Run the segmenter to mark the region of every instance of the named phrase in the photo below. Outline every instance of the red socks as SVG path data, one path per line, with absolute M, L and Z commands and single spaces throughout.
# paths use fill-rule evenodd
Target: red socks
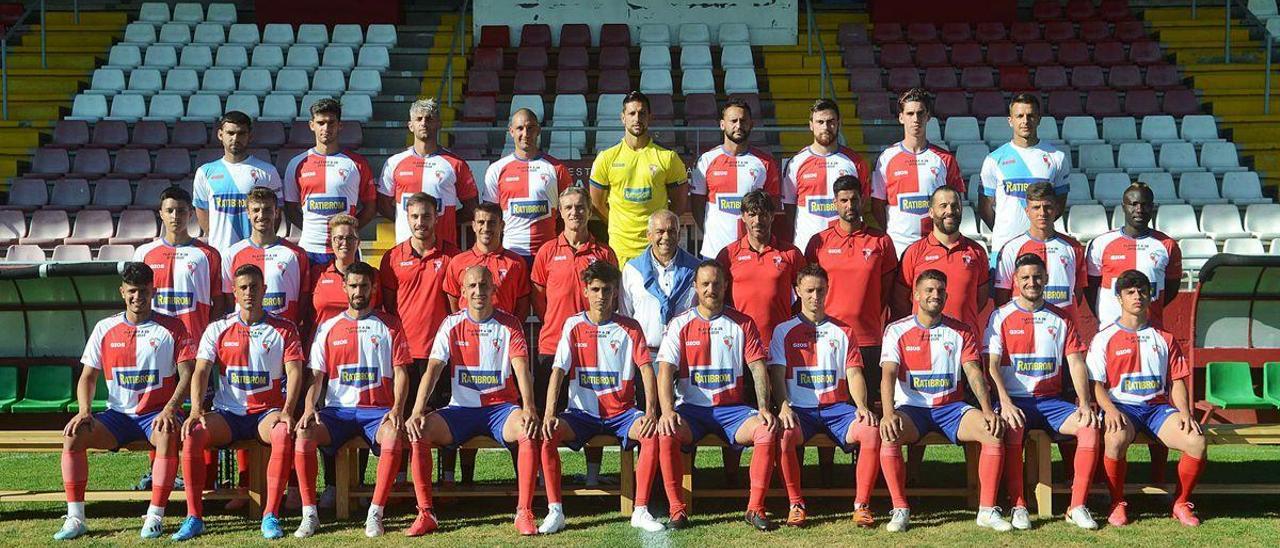
M 761 424 L 756 426 L 753 432 L 753 452 L 750 464 L 749 474 L 750 478 L 750 492 L 747 511 L 765 512 L 764 501 L 767 490 L 771 481 L 774 462 L 773 452 L 776 445 L 776 436 L 765 426 Z
M 433 508 L 431 480 L 432 476 L 432 463 L 431 446 L 424 441 L 413 441 L 411 445 L 411 455 L 410 466 L 416 499 L 419 509 L 429 509 Z
M 375 487 L 371 500 L 372 505 L 385 506 L 389 498 L 391 489 L 399 470 L 404 448 L 400 435 L 394 435 L 389 438 L 380 441 L 378 465 L 376 470 Z
M 518 497 L 517 510 L 531 510 L 534 493 L 536 487 L 538 466 L 537 462 L 539 449 L 535 440 L 529 438 L 522 433 L 518 443 L 517 471 Z
M 1076 432 L 1077 446 L 1072 458 L 1073 464 L 1073 470 L 1071 501 L 1068 508 L 1073 508 L 1085 504 L 1094 473 L 1096 469 L 1098 448 L 1101 440 L 1101 431 L 1096 428 L 1082 428 Z
M 62 474 L 67 502 L 77 503 L 84 502 L 88 475 L 87 453 L 83 450 L 77 451 L 65 450 L 62 454 L 61 463 Z
M 781 473 L 788 496 L 791 505 L 804 505 L 804 500 L 801 485 L 801 464 L 797 449 L 801 447 L 804 442 L 800 427 L 782 430 L 780 455 Z M 754 457 L 753 459 L 753 477 L 754 481 Z
M 1183 453 L 1179 461 L 1177 469 L 1178 473 L 1179 491 L 1174 505 L 1187 503 L 1189 498 L 1197 483 L 1200 475 L 1204 468 L 1206 459 L 1202 458 L 1196 458 Z
M 203 490 L 205 486 L 207 469 L 205 462 L 205 455 L 208 442 L 208 431 L 202 426 L 197 424 L 183 441 L 181 460 L 182 469 L 184 477 L 184 491 L 186 495 L 187 512 L 189 516 L 203 517 Z
M 304 506 L 317 506 L 317 500 L 315 487 L 318 468 L 316 451 L 317 447 L 315 440 L 307 438 L 297 438 L 295 443 L 294 456 L 294 465 L 297 472 L 300 497 Z
M 639 454 L 636 464 L 635 506 L 647 506 L 650 496 L 653 481 L 657 471 L 657 465 L 659 444 L 656 434 L 639 440 Z
M 1004 437 L 1004 461 L 1003 471 L 1005 487 L 1009 497 L 1011 507 L 1026 507 L 1023 477 L 1024 471 L 1024 436 L 1025 430 L 1021 428 L 1006 430 Z
M 558 449 L 560 445 L 560 436 L 557 430 L 551 438 L 536 441 L 541 447 L 541 468 L 546 489 L 547 503 L 561 503 L 562 499 L 561 485 L 562 481 L 562 464 Z
M 1111 496 L 1111 502 L 1113 506 L 1125 501 L 1124 487 L 1127 469 L 1127 463 L 1123 458 L 1119 459 L 1115 459 L 1104 456 L 1103 466 Z
M 905 463 L 903 457 L 902 446 L 896 443 L 881 444 L 880 455 L 880 463 L 889 493 L 892 500 L 893 508 L 909 508 L 905 493 L 906 475 Z
M 663 478 L 665 492 L 669 502 L 669 514 L 672 518 L 684 512 L 684 505 L 681 498 L 682 492 L 681 488 L 684 474 L 683 464 L 679 439 L 675 436 L 658 435 L 658 459 Z
M 292 436 L 287 426 L 282 423 L 277 423 L 272 429 L 271 434 L 270 455 L 267 469 L 264 514 L 272 514 L 279 515 L 279 507 L 285 486 L 288 481 L 292 471 L 292 460 L 291 450 L 294 445 Z
M 990 507 L 995 505 L 1000 483 L 1000 475 L 1002 470 L 1004 457 L 1004 447 L 1001 443 L 991 445 L 983 445 L 979 459 L 978 470 L 980 489 L 980 507 Z
M 855 504 L 869 504 L 871 494 L 879 474 L 880 462 L 878 456 L 881 450 L 881 441 L 878 429 L 864 424 L 854 424 L 854 439 L 859 443 L 859 450 L 856 471 L 856 485 Z
M 175 455 L 157 455 L 152 467 L 153 488 L 151 502 L 151 506 L 163 507 L 167 505 L 179 467 L 179 458 Z

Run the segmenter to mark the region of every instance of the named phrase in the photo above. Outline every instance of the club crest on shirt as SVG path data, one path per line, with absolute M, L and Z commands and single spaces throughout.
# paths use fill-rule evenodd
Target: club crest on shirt
M 732 343 L 732 341 L 730 337 L 726 336 L 722 338 L 722 340 L 723 344 L 727 347 L 731 347 Z
M 433 261 L 433 267 L 435 270 L 439 270 L 441 268 L 442 264 L 442 260 L 441 259 L 437 259 Z
M 938 171 L 937 167 L 930 166 L 932 167 L 929 168 L 931 174 L 935 177 L 938 175 Z
M 508 272 L 508 269 L 498 269 L 498 282 L 501 283 L 505 278 Z
M 870 261 L 875 251 L 873 248 L 865 247 L 861 250 L 865 261 Z
M 445 178 L 445 174 L 443 170 L 438 169 L 433 172 L 437 181 L 437 182 L 441 182 Z
M 945 352 L 949 355 L 953 353 L 955 349 L 954 343 L 949 341 L 943 343 L 943 348 Z
M 973 262 L 973 258 L 970 254 L 966 254 L 961 256 L 962 260 L 966 267 L 970 266 Z
M 1051 337 L 1055 337 L 1057 336 L 1058 328 L 1055 326 L 1046 326 L 1046 330 L 1050 336 Z
M 375 334 L 370 334 L 370 343 L 376 351 L 380 344 L 380 339 L 379 335 Z
M 614 353 L 618 352 L 621 345 L 617 340 L 610 340 L 608 344 L 610 348 Z
M 337 171 L 340 179 L 341 178 L 343 179 L 347 178 L 350 172 L 349 169 L 345 168 L 339 168 Z
M 196 267 L 195 263 L 189 262 L 187 262 L 186 265 L 188 272 L 194 272 Z

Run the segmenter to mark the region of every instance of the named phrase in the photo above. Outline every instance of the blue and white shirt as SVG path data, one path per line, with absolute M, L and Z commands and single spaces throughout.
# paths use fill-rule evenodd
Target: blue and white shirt
M 250 236 L 251 228 L 247 214 L 246 199 L 249 192 L 254 186 L 262 186 L 271 189 L 277 196 L 279 206 L 282 196 L 282 183 L 280 175 L 273 165 L 250 155 L 242 162 L 232 164 L 221 158 L 203 165 L 197 170 L 193 184 L 193 206 L 208 212 L 208 244 L 224 254 L 235 243 Z
M 1039 182 L 1048 182 L 1053 185 L 1056 193 L 1065 194 L 1069 191 L 1070 156 L 1043 141 L 1031 147 L 1019 147 L 1010 142 L 998 148 L 987 156 L 981 170 L 982 194 L 990 199 L 994 199 L 995 220 L 992 237 L 992 250 L 999 250 L 1010 240 L 1021 235 L 1031 227 L 1025 211 L 1026 203 L 1026 191 L 1029 185 Z

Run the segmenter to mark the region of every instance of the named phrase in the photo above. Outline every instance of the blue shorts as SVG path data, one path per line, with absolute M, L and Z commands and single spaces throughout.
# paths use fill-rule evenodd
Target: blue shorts
M 1057 397 L 1016 397 L 1011 398 L 1015 406 L 1021 410 L 1025 418 L 1025 430 L 1037 429 L 1049 432 L 1052 438 L 1058 434 L 1064 422 L 1077 411 L 1078 406 Z M 998 401 L 995 409 L 1000 410 Z
M 921 437 L 930 432 L 938 432 L 944 435 L 954 444 L 958 444 L 958 431 L 963 417 L 969 410 L 976 409 L 970 404 L 959 401 L 932 408 L 920 407 L 903 405 L 895 409 L 911 420 L 917 431 Z
M 479 407 L 446 406 L 435 412 L 444 420 L 449 429 L 454 442 L 448 447 L 454 448 L 475 437 L 487 435 L 500 444 L 505 444 L 503 433 L 505 423 L 510 415 L 520 409 L 518 405 L 507 403 L 502 403 Z
M 1130 418 L 1138 432 L 1145 433 L 1155 440 L 1163 424 L 1171 415 L 1178 413 L 1178 409 L 1168 404 L 1158 404 L 1152 405 L 1115 403 L 1116 407 Z
M 846 443 L 847 433 L 857 419 L 857 407 L 847 402 L 840 402 L 816 408 L 804 408 L 796 407 L 792 408 L 798 418 L 804 440 L 807 441 L 818 433 L 825 432 L 847 453 L 852 452 L 853 446 Z
M 380 449 L 377 441 L 377 432 L 385 416 L 390 410 L 389 408 L 369 407 L 324 407 L 318 411 L 319 418 L 327 430 L 330 436 L 330 444 L 321 449 L 327 454 L 332 455 L 349 440 L 360 433 L 373 452 L 377 456 Z
M 218 410 L 214 412 L 222 417 L 227 424 L 231 434 L 231 442 L 246 440 L 258 440 L 258 426 L 270 413 L 278 411 L 276 408 L 255 413 L 242 415 L 226 410 Z
M 115 438 L 117 442 L 117 448 L 138 441 L 149 441 L 153 433 L 153 421 L 161 410 L 135 416 L 110 409 L 92 415 L 102 423 Z M 182 419 L 181 412 L 177 418 Z
M 746 421 L 759 414 L 756 409 L 744 404 L 710 407 L 683 404 L 676 407 L 676 412 L 686 421 L 691 431 L 694 445 L 706 435 L 713 434 L 735 449 L 740 450 L 746 447 L 735 441 L 736 433 Z M 684 448 L 687 453 L 695 447 L 691 445 Z
M 558 416 L 564 422 L 573 430 L 576 440 L 564 442 L 564 445 L 576 451 L 582 448 L 584 444 L 594 436 L 602 434 L 611 434 L 618 438 L 623 450 L 627 450 L 638 444 L 628 436 L 634 422 L 644 415 L 641 411 L 631 408 L 613 417 L 605 419 L 599 418 L 577 409 L 567 409 Z

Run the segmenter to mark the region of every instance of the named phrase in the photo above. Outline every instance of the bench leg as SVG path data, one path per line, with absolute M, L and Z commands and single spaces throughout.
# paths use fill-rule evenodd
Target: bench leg
M 633 511 L 636 488 L 635 459 L 635 453 L 629 449 L 620 450 L 620 510 L 624 515 L 629 516 Z
M 335 469 L 334 474 L 336 486 L 336 496 L 335 505 L 336 515 L 339 520 L 349 519 L 350 513 L 350 490 L 355 481 L 353 474 L 355 455 L 355 451 L 344 447 L 338 450 L 335 457 Z
M 1026 446 L 1028 453 L 1027 457 L 1028 485 L 1032 487 L 1037 514 L 1042 519 L 1053 517 L 1052 500 L 1052 474 L 1051 463 L 1052 441 L 1044 431 L 1033 430 L 1028 433 Z
M 269 456 L 269 451 L 266 446 L 256 444 L 248 449 L 249 467 L 249 473 L 247 489 L 249 498 L 248 510 L 250 517 L 261 516 L 265 504 L 266 486 L 266 472 Z
M 980 486 L 978 474 L 978 464 L 981 450 L 981 446 L 976 443 L 965 443 L 966 477 L 967 490 L 966 501 L 968 507 L 976 510 L 979 504 Z
M 694 502 L 693 481 L 693 477 L 694 455 L 696 455 L 696 446 L 693 453 L 682 453 L 683 467 L 683 476 L 681 482 L 681 494 L 687 513 L 692 515 Z

